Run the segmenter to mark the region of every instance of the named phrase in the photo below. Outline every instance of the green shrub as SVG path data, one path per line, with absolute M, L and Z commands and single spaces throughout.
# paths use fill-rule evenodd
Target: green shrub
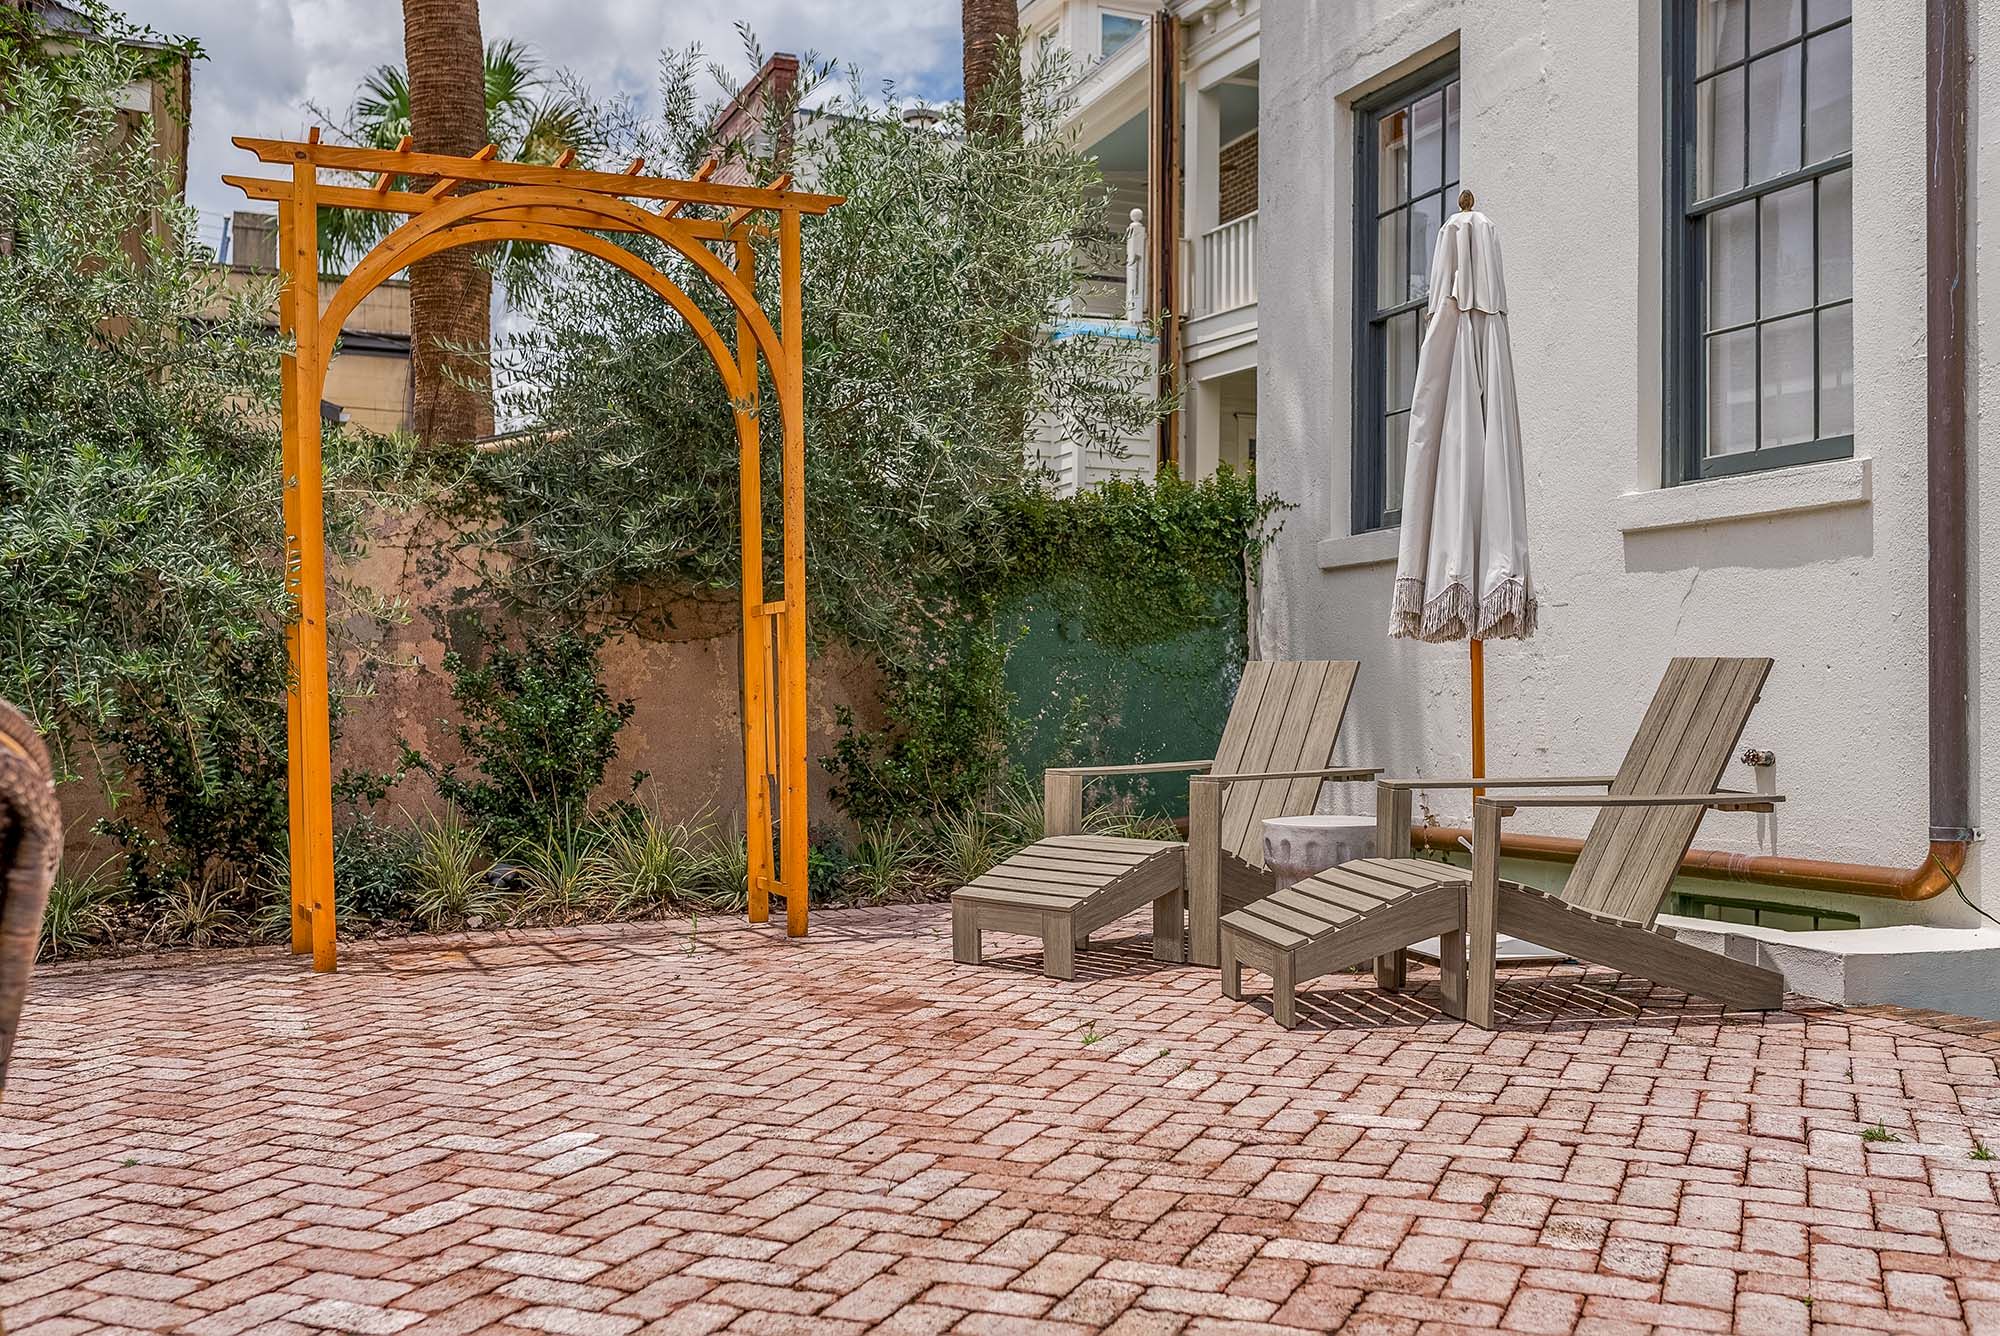
M 156 131 L 123 107 L 129 86 L 157 76 L 175 87 L 196 46 L 141 32 L 94 2 L 77 7 L 101 40 L 50 39 L 35 6 L 0 6 L 0 474 L 0 694 L 20 705 L 46 734 L 61 780 L 97 774 L 116 807 L 104 830 L 123 844 L 136 900 L 202 886 L 197 899 L 246 883 L 285 842 L 285 623 L 291 611 L 280 548 L 283 481 L 276 424 L 280 339 L 269 323 L 276 281 L 232 281 L 215 269 L 167 159 L 155 153 Z M 338 431 L 325 441 L 329 539 L 336 552 L 352 549 L 358 498 L 380 461 Z
M 47 734 L 58 769 L 68 775 L 77 749 L 95 751 L 124 817 L 108 829 L 124 843 L 137 893 L 225 868 L 240 877 L 283 837 L 283 582 L 275 556 L 281 485 L 276 435 L 268 424 L 278 358 L 259 309 L 272 293 L 265 284 L 231 295 L 211 272 L 149 128 L 128 125 L 121 90 L 189 52 L 108 42 L 50 43 L 29 18 L 0 9 L 0 206 L 8 244 L 0 252 L 0 548 L 0 694 L 21 704 Z M 163 829 L 163 844 L 136 837 L 140 826 Z M 109 35 L 126 29 L 105 15 Z
M 364 922 L 410 922 L 416 905 L 408 874 L 413 852 L 413 834 L 406 829 L 383 824 L 362 814 L 335 829 L 333 843 L 337 922 L 346 928 L 358 919 Z
M 599 654 L 605 635 L 566 630 L 530 630 L 517 649 L 482 633 L 482 661 L 476 664 L 457 650 L 447 652 L 444 663 L 462 719 L 453 730 L 466 758 L 465 764 L 435 762 L 405 745 L 404 762 L 410 769 L 432 776 L 444 800 L 459 808 L 503 849 L 538 849 L 553 835 L 574 834 L 586 818 L 588 801 L 617 752 L 617 736 L 636 708 L 631 700 L 613 702 L 600 680 Z
M 814 828 L 808 843 L 807 860 L 809 905 L 815 906 L 839 904 L 847 899 L 850 889 L 850 876 L 853 860 L 844 832 L 830 825 L 822 825 Z
M 126 853 L 130 886 L 141 896 L 165 894 L 184 884 L 239 884 L 286 848 L 288 778 L 284 739 L 284 697 L 287 668 L 282 641 L 276 636 L 243 646 L 216 670 L 229 703 L 211 709 L 198 727 L 190 729 L 184 716 L 157 698 L 130 698 L 107 730 L 122 757 L 124 773 L 140 802 L 120 804 L 118 810 L 139 816 L 114 816 L 101 824 Z
M 1111 481 L 1066 498 L 1026 486 L 995 493 L 968 537 L 983 559 L 917 581 L 908 601 L 915 647 L 884 656 L 886 728 L 865 731 L 849 713 L 837 716 L 842 734 L 822 763 L 834 779 L 833 795 L 850 816 L 864 825 L 1021 804 L 1001 795 L 1014 780 L 1023 731 L 1013 716 L 1005 671 L 1015 643 L 1008 611 L 1029 598 L 1077 623 L 1084 638 L 1125 654 L 1244 615 L 1244 571 L 1269 539 L 1277 501 L 1258 495 L 1253 478 L 1224 469 L 1196 483 L 1165 472 L 1152 482 Z M 1217 590 L 1236 590 L 1236 597 L 1218 600 Z M 1077 710 L 1070 727 L 1084 724 L 1085 712 Z
M 822 765 L 833 778 L 832 797 L 847 815 L 861 825 L 920 820 L 935 811 L 963 809 L 983 802 L 994 784 L 1006 776 L 1019 734 L 1009 713 L 1004 677 L 1008 646 L 990 617 L 975 622 L 953 609 L 946 624 L 923 634 L 931 642 L 923 664 L 905 671 L 887 659 L 882 702 L 888 725 L 880 731 L 863 730 L 845 707 L 835 711 L 840 734 Z

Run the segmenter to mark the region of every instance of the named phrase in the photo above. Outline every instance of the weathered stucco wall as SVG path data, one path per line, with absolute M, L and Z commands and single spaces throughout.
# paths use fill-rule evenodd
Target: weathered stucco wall
M 1775 818 L 1711 815 L 1698 838 L 1705 847 L 1914 866 L 1927 842 L 1924 212 L 1924 35 L 1921 10 L 1895 0 L 1857 0 L 1854 61 L 1856 460 L 1661 492 L 1661 0 L 1630 6 L 1587 0 L 1356 0 L 1265 7 L 1263 36 L 1261 210 L 1260 478 L 1295 506 L 1267 563 L 1260 630 L 1266 656 L 1356 656 L 1364 663 L 1342 759 L 1434 774 L 1463 771 L 1469 744 L 1465 649 L 1387 640 L 1394 535 L 1349 535 L 1354 99 L 1456 47 L 1463 77 L 1463 180 L 1502 229 L 1527 457 L 1528 503 L 1543 629 L 1536 640 L 1489 647 L 1489 773 L 1586 772 L 1614 766 L 1669 655 L 1769 653 L 1779 660 L 1744 742 L 1777 752 L 1775 775 L 1732 764 L 1725 785 L 1771 783 L 1791 797 Z M 1994 254 L 1981 202 L 1999 199 L 2000 82 L 1975 68 L 1975 255 Z M 2000 315 L 2000 297 L 1976 285 L 1974 435 L 2000 411 L 2000 355 L 1981 335 Z M 1950 894 L 1918 906 L 1841 896 L 1827 900 L 1867 921 L 1977 922 Z M 1982 598 L 1976 626 L 1978 702 L 1998 706 L 2000 626 Z M 1975 500 L 1976 566 L 1991 551 L 1999 506 Z M 1580 835 L 1586 821 L 1522 814 L 1511 828 Z M 1463 822 L 1464 796 L 1425 795 L 1439 817 Z M 1976 747 L 1979 790 L 1993 792 L 2000 764 Z M 1986 49 L 2000 49 L 2000 11 L 1981 5 Z M 1814 896 L 1743 885 L 1740 893 L 1806 903 Z M 1975 850 L 1966 883 L 1978 895 L 1982 860 Z M 1978 497 L 2000 485 L 1981 469 Z
M 615 635 L 601 650 L 602 679 L 613 700 L 632 699 L 636 710 L 619 735 L 619 751 L 599 792 L 604 801 L 625 797 L 635 772 L 647 772 L 638 793 L 673 819 L 708 816 L 740 825 L 744 804 L 740 719 L 740 613 L 733 597 L 652 601 L 636 592 L 623 610 L 642 631 Z M 411 615 L 367 649 L 378 665 L 371 694 L 348 701 L 333 764 L 389 773 L 395 769 L 403 739 L 434 760 L 458 757 L 450 677 L 441 668 L 446 649 L 470 644 L 470 618 L 493 610 L 473 574 L 474 553 L 453 549 L 451 533 L 429 515 L 418 513 L 389 519 L 378 530 L 365 556 L 339 576 L 405 606 Z M 814 823 L 840 821 L 828 795 L 829 779 L 819 761 L 838 737 L 835 709 L 846 705 L 866 725 L 879 726 L 876 673 L 870 661 L 836 648 L 808 661 L 808 786 Z M 435 798 L 429 780 L 416 775 L 395 786 L 389 804 L 414 811 Z M 440 573 L 439 552 L 454 554 Z
M 398 770 L 403 741 L 439 762 L 462 756 L 453 728 L 458 718 L 442 663 L 450 639 L 467 648 L 473 617 L 494 612 L 492 600 L 479 592 L 474 551 L 457 547 L 450 527 L 420 511 L 383 518 L 359 561 L 335 565 L 333 581 L 404 609 L 407 618 L 389 624 L 358 615 L 349 622 L 341 678 L 356 681 L 363 659 L 373 660 L 366 694 L 347 697 L 334 748 L 333 769 L 389 774 Z M 648 614 L 637 621 L 653 629 L 612 637 L 601 651 L 602 678 L 613 700 L 632 699 L 636 710 L 619 735 L 619 750 L 597 795 L 601 802 L 628 797 L 635 772 L 647 772 L 637 794 L 672 819 L 705 817 L 740 828 L 744 804 L 740 725 L 740 624 L 734 599 L 682 599 L 624 610 Z M 841 824 L 820 759 L 839 737 L 835 710 L 846 705 L 864 727 L 880 727 L 879 675 L 870 659 L 836 647 L 808 660 L 808 790 L 812 823 Z M 74 867 L 91 866 L 115 850 L 91 828 L 112 809 L 88 754 L 77 757 L 85 776 L 62 788 L 67 857 Z M 433 784 L 416 774 L 393 786 L 380 816 L 413 816 L 437 801 Z

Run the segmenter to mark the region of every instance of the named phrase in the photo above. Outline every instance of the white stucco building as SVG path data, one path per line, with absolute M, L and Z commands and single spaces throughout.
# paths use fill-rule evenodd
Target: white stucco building
M 1853 864 L 1852 874 L 1682 883 L 1697 894 L 1806 909 L 1753 913 L 1778 926 L 1981 925 L 1970 909 L 1925 868 L 1936 846 L 1989 914 L 2000 911 L 1980 843 L 1961 841 L 2000 779 L 2000 759 L 1980 746 L 1980 721 L 2000 700 L 2000 604 L 1980 597 L 1988 570 L 2000 576 L 2000 471 L 1981 468 L 1981 426 L 2000 413 L 2000 283 L 1990 215 L 2000 202 L 2000 80 L 1969 60 L 1939 66 L 1965 83 L 1970 129 L 1960 150 L 1927 117 L 1927 7 L 1904 1 L 1849 0 L 1552 0 L 1352 0 L 1264 5 L 1261 16 L 1256 361 L 1259 482 L 1293 505 L 1265 565 L 1259 633 L 1268 657 L 1357 657 L 1364 665 L 1344 740 L 1347 758 L 1419 773 L 1463 772 L 1469 741 L 1466 651 L 1385 638 L 1395 558 L 1402 411 L 1408 407 L 1430 237 L 1463 184 L 1501 228 L 1524 432 L 1540 636 L 1488 647 L 1489 774 L 1583 773 L 1615 766 L 1666 659 L 1673 654 L 1771 654 L 1778 662 L 1744 740 L 1776 763 L 1732 766 L 1725 784 L 1787 793 L 1777 817 L 1711 815 L 1695 843 L 1728 853 Z M 1926 250 L 1927 202 L 1948 204 L 1949 180 L 1927 173 L 1932 157 L 1966 165 L 1965 270 Z M 1949 341 L 1927 326 L 1927 277 L 1966 299 L 1964 378 L 1953 386 Z M 1933 618 L 1932 551 L 1964 557 L 1971 582 L 1963 637 L 1949 608 Z M 2000 7 L 1945 3 L 1972 24 L 1966 47 L 2000 52 Z M 1509 830 L 1575 836 L 1586 824 L 1522 813 Z M 1465 825 L 1464 795 L 1426 795 L 1435 821 Z M 1948 410 L 1956 398 L 1970 419 L 1955 457 Z M 1971 512 L 1962 548 L 1951 542 L 1954 497 Z M 2000 1007 L 2000 957 L 1985 956 L 1985 988 Z M 1953 709 L 1952 664 L 1970 676 L 1966 709 Z M 1754 911 L 1684 902 L 1681 908 L 1747 919 Z M 1509 865 L 1552 883 L 1559 863 Z

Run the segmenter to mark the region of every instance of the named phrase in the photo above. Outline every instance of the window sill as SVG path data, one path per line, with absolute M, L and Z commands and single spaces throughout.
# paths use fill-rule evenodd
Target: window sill
M 1394 563 L 1398 559 L 1401 532 L 1396 528 L 1385 528 L 1348 536 L 1322 539 L 1317 546 L 1318 566 L 1323 571 L 1334 571 Z
M 1615 504 L 1614 511 L 1620 531 L 1630 534 L 1868 504 L 1872 498 L 1872 461 L 1865 456 L 1783 468 L 1652 490 L 1625 493 Z

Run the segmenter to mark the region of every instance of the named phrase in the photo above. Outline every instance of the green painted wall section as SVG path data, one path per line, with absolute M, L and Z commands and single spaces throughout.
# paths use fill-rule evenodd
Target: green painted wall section
M 1049 765 L 1088 763 L 1112 764 L 1209 758 L 1214 754 L 1247 654 L 1245 596 L 1240 580 L 1214 587 L 1211 615 L 1197 627 L 1142 644 L 1112 646 L 1093 638 L 1082 592 L 1074 587 L 1039 591 L 1007 611 L 1002 622 L 1016 635 L 1005 677 L 1023 739 L 1018 758 L 1035 783 Z M 1186 777 L 1098 782 L 1088 797 L 1093 805 L 1124 797 L 1143 813 L 1180 817 L 1186 814 Z

